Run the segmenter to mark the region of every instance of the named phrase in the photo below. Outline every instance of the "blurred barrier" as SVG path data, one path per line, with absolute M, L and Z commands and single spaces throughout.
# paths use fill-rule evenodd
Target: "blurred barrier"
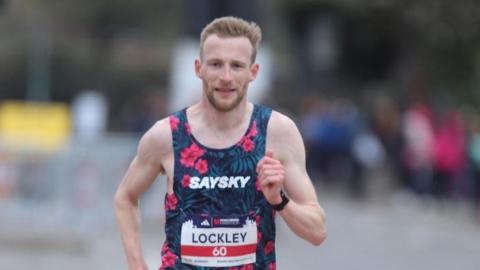
M 112 201 L 114 193 L 136 151 L 138 137 L 130 135 L 109 134 L 105 137 L 87 141 L 72 140 L 63 150 L 54 154 L 41 154 L 37 152 L 13 152 L 7 149 L 0 149 L 0 231 L 20 230 L 45 232 L 49 231 L 60 232 L 94 232 L 101 228 L 114 225 L 114 215 Z M 152 217 L 157 218 L 163 214 L 163 195 L 155 193 L 159 189 L 154 189 L 145 195 L 145 203 L 141 209 L 147 213 L 143 216 L 147 219 Z M 151 197 L 152 192 L 157 195 Z

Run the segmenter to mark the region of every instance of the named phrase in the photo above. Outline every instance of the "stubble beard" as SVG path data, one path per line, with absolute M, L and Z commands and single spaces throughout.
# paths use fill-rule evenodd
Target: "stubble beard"
M 206 94 L 207 98 L 210 104 L 217 110 L 221 112 L 228 112 L 238 107 L 242 100 L 245 95 L 246 91 L 238 92 L 236 93 L 238 94 L 233 101 L 229 102 L 223 102 L 216 98 L 215 97 L 214 92 L 215 94 L 215 90 L 213 88 L 211 89 Z

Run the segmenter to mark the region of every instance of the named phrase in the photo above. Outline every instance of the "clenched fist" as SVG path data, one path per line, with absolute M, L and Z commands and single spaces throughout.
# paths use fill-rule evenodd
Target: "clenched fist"
M 258 180 L 262 191 L 266 199 L 271 205 L 275 205 L 281 203 L 282 199 L 280 195 L 280 191 L 282 190 L 285 179 L 285 171 L 283 166 L 280 161 L 274 158 L 273 150 L 267 150 L 265 156 L 261 159 L 257 165 L 256 171 L 258 175 Z

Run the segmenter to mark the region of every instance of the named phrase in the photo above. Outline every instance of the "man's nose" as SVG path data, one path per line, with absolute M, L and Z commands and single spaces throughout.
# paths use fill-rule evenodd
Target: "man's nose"
M 222 70 L 220 78 L 221 79 L 225 81 L 229 81 L 232 80 L 231 73 L 231 71 L 229 67 L 227 66 L 225 66 Z

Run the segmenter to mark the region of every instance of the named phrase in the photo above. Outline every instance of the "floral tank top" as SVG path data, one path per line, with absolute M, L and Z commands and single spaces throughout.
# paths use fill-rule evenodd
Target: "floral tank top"
M 173 113 L 169 118 L 173 141 L 174 157 L 174 165 L 173 194 L 166 194 L 165 201 L 166 222 L 165 227 L 166 238 L 162 250 L 162 264 L 160 269 L 194 269 L 198 270 L 217 269 L 239 270 L 244 269 L 275 269 L 275 212 L 263 196 L 257 179 L 256 166 L 265 153 L 266 133 L 267 126 L 272 110 L 264 106 L 254 105 L 248 129 L 235 145 L 222 149 L 213 149 L 203 145 L 192 135 L 186 114 L 186 109 Z

